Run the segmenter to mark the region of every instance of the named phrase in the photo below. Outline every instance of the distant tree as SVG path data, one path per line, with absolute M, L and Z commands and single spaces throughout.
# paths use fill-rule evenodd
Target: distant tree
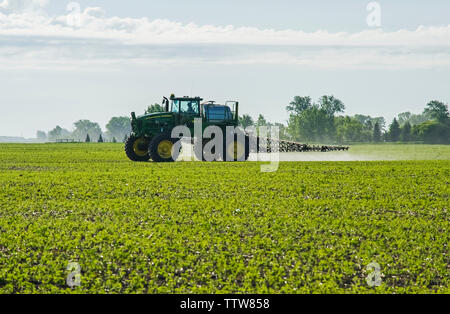
M 372 122 L 373 124 L 378 123 L 379 126 L 382 131 L 386 128 L 386 121 L 384 117 L 374 117 L 376 118 L 372 118 Z
M 296 114 L 296 115 L 300 114 L 304 111 L 312 107 L 312 101 L 310 97 L 307 97 L 295 96 L 293 100 L 286 108 L 287 111 L 292 114 Z
M 401 127 L 407 122 L 409 122 L 412 116 L 412 113 L 410 112 L 403 112 L 398 115 L 398 120 L 399 124 Z
M 320 98 L 317 103 L 311 104 L 311 97 L 304 97 L 296 96 L 287 108 L 290 115 L 288 123 L 287 131 L 291 138 L 298 141 L 315 142 L 333 142 L 336 136 L 336 123 L 335 118 L 338 113 L 342 113 L 345 109 L 343 102 L 333 96 L 327 96 L 325 95 Z
M 47 139 L 47 135 L 46 132 L 38 130 L 36 134 L 36 138 L 39 140 L 44 141 Z
M 342 101 L 338 99 L 333 96 L 329 96 L 323 95 L 319 100 L 320 108 L 326 112 L 329 116 L 334 116 L 335 114 L 344 112 L 345 108 L 345 106 Z
M 434 101 L 429 102 L 426 106 L 426 107 L 423 113 L 428 115 L 433 119 L 440 123 L 445 124 L 449 123 L 449 114 L 448 105 L 447 105 L 442 102 L 434 100 Z
M 399 124 L 396 118 L 394 118 L 394 119 L 391 125 L 390 124 L 389 133 L 390 141 L 395 142 L 399 141 L 400 137 L 401 131 Z
M 266 126 L 268 125 L 267 121 L 264 116 L 260 114 L 258 117 L 257 121 L 256 122 L 256 126 L 258 127 L 262 126 Z
M 239 125 L 244 129 L 250 126 L 253 126 L 254 124 L 254 122 L 251 116 L 246 114 L 245 114 L 241 117 L 239 117 Z
M 436 121 L 428 121 L 413 127 L 413 133 L 417 139 L 423 141 L 428 144 L 450 144 L 450 126 Z
M 329 117 L 324 110 L 321 110 L 317 105 L 313 105 L 310 109 L 304 110 L 301 114 L 297 115 L 291 114 L 289 119 L 288 126 L 289 133 L 293 139 L 300 141 L 311 142 L 319 142 L 323 140 L 327 137 L 329 133 L 327 128 L 332 122 L 334 126 L 334 117 Z
M 354 120 L 355 119 L 361 123 L 366 125 L 367 124 L 371 123 L 372 119 L 369 115 L 365 115 L 357 114 L 354 116 Z
M 155 103 L 155 104 L 148 106 L 148 107 L 145 112 L 145 114 L 155 113 L 164 112 L 165 112 L 165 108 L 164 108 L 160 105 Z
M 345 116 L 347 117 L 336 117 L 336 137 L 337 141 L 342 143 L 355 142 L 364 142 L 368 141 L 371 135 L 369 131 L 365 129 L 365 125 L 353 117 Z
M 411 141 L 411 136 L 412 128 L 410 123 L 408 122 L 406 122 L 401 129 L 401 137 L 400 137 L 403 142 L 407 142 Z
M 71 136 L 70 132 L 68 130 L 64 129 L 59 126 L 56 126 L 54 129 L 48 132 L 48 139 L 53 141 L 59 139 L 67 138 Z
M 107 135 L 110 139 L 114 137 L 117 138 L 123 138 L 125 134 L 130 134 L 131 132 L 131 121 L 129 117 L 121 116 L 123 117 L 115 117 L 111 118 L 107 125 L 106 124 Z
M 269 127 L 270 125 L 270 123 L 268 123 L 264 116 L 260 114 L 255 124 L 257 133 L 259 136 L 260 132 L 260 128 L 263 127 Z M 269 128 L 268 130 L 267 128 L 267 132 L 270 132 Z M 271 135 L 269 134 L 268 134 L 266 135 Z
M 113 137 L 112 141 L 113 143 L 117 143 L 117 141 L 116 137 Z
M 84 140 L 89 133 L 90 137 L 94 139 L 99 137 L 102 132 L 102 131 L 98 123 L 92 122 L 88 120 L 80 120 L 74 123 L 74 125 L 75 129 L 73 133 L 74 138 L 78 140 Z
M 104 141 L 102 136 L 101 133 L 98 139 L 98 143 L 103 143 Z
M 374 142 L 379 143 L 377 142 L 381 142 L 382 138 L 382 132 L 380 126 L 378 122 L 376 122 L 374 126 L 372 138 Z
M 405 113 L 400 113 L 398 116 L 398 120 L 400 127 L 403 127 L 407 122 L 412 126 L 418 125 L 430 120 L 432 120 L 431 119 L 428 114 L 424 113 L 425 114 L 413 114 L 410 112 L 403 112 Z
M 85 140 L 86 143 L 90 143 L 91 141 L 89 134 L 87 134 Z

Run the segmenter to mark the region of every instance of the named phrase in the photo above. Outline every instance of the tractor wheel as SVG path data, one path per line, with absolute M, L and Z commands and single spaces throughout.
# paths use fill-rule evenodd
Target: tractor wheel
M 249 159 L 250 151 L 250 141 L 248 136 L 245 136 L 245 143 L 241 143 L 236 137 L 233 141 L 229 143 L 225 142 L 224 147 L 224 161 L 246 161 Z
M 151 159 L 155 162 L 174 162 L 177 158 L 180 152 L 173 154 L 174 144 L 180 139 L 171 138 L 170 134 L 164 133 L 155 136 L 151 141 L 149 147 L 149 154 Z
M 150 157 L 148 153 L 148 148 L 149 142 L 147 139 L 143 138 L 139 138 L 132 136 L 127 139 L 127 140 L 125 144 L 125 151 L 128 158 L 133 161 L 138 162 L 144 162 L 149 161 Z

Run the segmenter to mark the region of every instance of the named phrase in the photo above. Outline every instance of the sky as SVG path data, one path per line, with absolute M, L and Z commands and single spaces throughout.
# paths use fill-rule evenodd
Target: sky
M 291 0 L 199 0 L 129 1 L 109 0 L 68 2 L 59 0 L 0 0 L 0 136 L 14 136 L 35 137 L 37 130 L 49 131 L 58 125 L 72 131 L 74 121 L 88 119 L 99 123 L 103 128 L 112 116 L 129 116 L 131 111 L 143 113 L 147 105 L 152 104 L 171 94 L 197 96 L 216 101 L 236 100 L 240 102 L 241 112 L 256 117 L 260 112 L 271 122 L 286 122 L 288 115 L 285 108 L 294 96 L 311 96 L 314 100 L 325 94 L 335 96 L 344 102 L 349 116 L 357 113 L 386 117 L 389 122 L 400 112 L 409 111 L 419 114 L 430 100 L 450 101 L 450 0 L 421 1 L 391 0 L 373 2 L 360 0 L 319 0 L 313 1 Z

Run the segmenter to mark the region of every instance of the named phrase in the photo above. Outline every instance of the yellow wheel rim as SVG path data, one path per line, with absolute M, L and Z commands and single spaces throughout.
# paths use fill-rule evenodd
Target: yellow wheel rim
M 242 158 L 245 153 L 245 148 L 242 143 L 239 142 L 239 141 L 235 141 L 231 143 L 228 146 L 227 153 L 228 151 L 228 156 L 232 156 L 232 159 L 233 157 L 235 161 L 238 160 L 242 159 Z
M 133 149 L 136 155 L 140 156 L 138 157 L 143 157 L 147 155 L 148 154 L 148 150 L 141 150 L 142 146 L 146 147 L 147 145 L 148 147 L 148 143 L 145 139 L 141 138 L 138 138 L 133 144 Z
M 162 140 L 158 145 L 157 149 L 158 155 L 164 159 L 168 159 L 172 157 L 172 154 L 173 144 L 171 141 L 167 140 Z

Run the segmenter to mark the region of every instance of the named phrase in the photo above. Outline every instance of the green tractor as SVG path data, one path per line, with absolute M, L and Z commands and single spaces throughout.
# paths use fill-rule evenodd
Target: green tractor
M 169 100 L 164 96 L 163 103 L 164 112 L 146 114 L 141 116 L 136 117 L 134 111 L 131 115 L 132 134 L 127 140 L 125 146 L 125 152 L 130 160 L 138 162 L 142 162 L 152 160 L 155 162 L 174 162 L 174 156 L 175 143 L 179 141 L 179 138 L 172 138 L 172 130 L 178 126 L 185 126 L 189 129 L 191 134 L 195 135 L 194 124 L 194 119 L 201 119 L 202 123 L 202 134 L 205 129 L 210 126 L 216 126 L 221 128 L 223 134 L 226 134 L 226 126 L 238 127 L 238 123 L 239 103 L 234 101 L 227 102 L 225 105 L 219 105 L 212 101 L 202 103 L 203 99 L 199 97 L 176 97 L 172 95 Z M 240 143 L 236 135 L 233 141 L 224 141 L 222 155 L 220 159 L 229 161 L 248 160 L 250 151 L 249 146 L 249 138 L 245 135 L 245 143 Z M 211 138 L 196 141 L 192 135 L 191 142 L 194 146 L 199 144 L 195 144 L 201 142 L 203 146 L 201 149 L 194 149 L 196 157 L 200 160 L 205 160 L 203 155 L 204 147 Z

